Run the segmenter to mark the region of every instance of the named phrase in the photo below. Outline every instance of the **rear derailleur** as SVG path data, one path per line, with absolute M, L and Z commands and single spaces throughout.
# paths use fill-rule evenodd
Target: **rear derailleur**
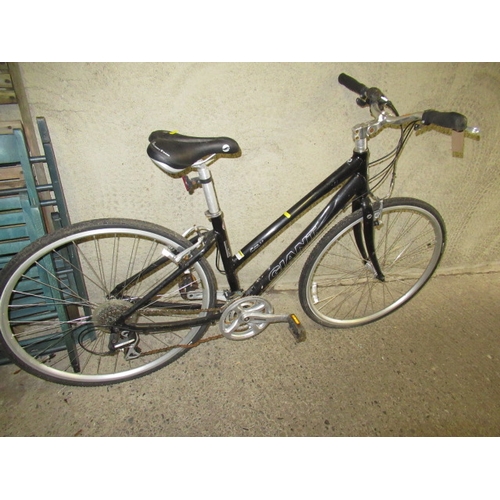
M 108 344 L 110 354 L 114 354 L 118 351 L 124 351 L 124 356 L 126 361 L 133 360 L 141 356 L 141 350 L 138 346 L 139 342 L 139 335 L 135 332 L 125 330 L 121 330 L 117 332 L 111 332 Z

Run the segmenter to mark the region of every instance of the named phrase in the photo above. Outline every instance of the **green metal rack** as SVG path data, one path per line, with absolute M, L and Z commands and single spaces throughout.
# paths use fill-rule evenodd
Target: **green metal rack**
M 0 271 L 11 258 L 30 243 L 57 228 L 69 225 L 70 221 L 53 148 L 45 119 L 41 117 L 36 119 L 44 152 L 44 156 L 30 156 L 25 136 L 21 124 L 1 129 L 0 138 Z M 59 316 L 64 315 L 65 311 L 37 311 L 33 308 L 22 309 L 30 314 L 42 314 Z M 9 361 L 0 350 L 0 365 Z M 29 290 L 35 294 L 48 294 L 48 290 Z M 27 280 L 26 287 L 34 286 Z

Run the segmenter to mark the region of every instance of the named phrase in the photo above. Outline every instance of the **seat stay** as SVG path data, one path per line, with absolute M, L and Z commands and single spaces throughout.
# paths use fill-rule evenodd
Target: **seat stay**
M 168 276 L 138 300 L 130 305 L 132 306 L 118 318 L 114 324 L 118 327 L 124 327 L 126 319 L 131 316 L 140 309 L 147 306 L 168 284 L 173 282 L 181 276 L 213 247 L 216 242 L 216 236 L 214 232 L 210 232 L 206 234 L 206 239 L 203 245 L 183 260 L 175 265 L 179 266 Z M 147 268 L 150 271 L 159 267 L 165 262 L 165 257 L 159 259 Z M 126 285 L 116 287 L 122 292 Z M 135 276 L 138 277 L 145 274 L 144 271 Z M 127 284 L 131 282 L 129 280 Z

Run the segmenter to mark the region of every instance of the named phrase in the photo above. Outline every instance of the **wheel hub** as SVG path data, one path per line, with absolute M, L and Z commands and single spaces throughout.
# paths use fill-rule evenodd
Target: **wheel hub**
M 129 302 L 122 300 L 112 299 L 97 306 L 92 316 L 92 320 L 96 328 L 103 330 L 110 330 L 115 323 L 117 319 L 129 309 L 131 305 Z

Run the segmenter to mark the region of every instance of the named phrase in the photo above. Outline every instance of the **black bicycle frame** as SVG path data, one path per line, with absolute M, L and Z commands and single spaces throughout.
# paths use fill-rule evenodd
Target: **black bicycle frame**
M 354 153 L 352 157 L 245 246 L 237 254 L 232 255 L 228 236 L 222 215 L 211 218 L 213 229 L 212 241 L 185 262 L 180 265 L 176 271 L 136 303 L 116 321 L 116 327 L 128 327 L 124 321 L 155 296 L 156 292 L 178 277 L 191 266 L 215 244 L 219 251 L 231 294 L 243 292 L 243 296 L 260 295 L 286 268 L 339 212 L 351 202 L 353 211 L 361 208 L 363 213 L 363 225 L 358 225 L 355 229 L 355 237 L 360 254 L 364 261 L 372 263 L 378 279 L 384 280 L 375 252 L 373 233 L 374 222 L 373 209 L 368 196 L 368 153 Z M 332 198 L 321 212 L 246 291 L 242 291 L 237 275 L 237 269 L 271 240 L 284 228 L 321 198 L 336 189 L 341 183 L 345 183 Z M 202 325 L 220 318 L 220 311 L 190 320 L 176 321 L 161 325 L 143 327 L 135 326 L 131 329 L 138 331 L 172 330 Z M 164 262 L 161 258 L 157 263 L 152 263 L 149 270 Z M 126 288 L 127 282 L 114 289 Z
M 217 244 L 221 257 L 228 284 L 232 293 L 241 291 L 236 272 L 238 268 L 270 241 L 284 228 L 321 198 L 331 192 L 344 182 L 345 183 L 316 218 L 302 232 L 275 260 L 259 278 L 243 293 L 244 296 L 259 295 L 266 289 L 269 284 L 281 274 L 297 255 L 299 255 L 321 230 L 343 209 L 353 200 L 357 201 L 356 209 L 362 206 L 367 215 L 363 233 L 364 238 L 358 242 L 361 254 L 366 261 L 376 259 L 373 240 L 373 210 L 369 216 L 371 204 L 367 196 L 368 192 L 368 153 L 355 153 L 352 157 L 258 235 L 233 256 L 231 252 L 229 242 L 222 215 L 211 220 L 217 236 Z M 380 277 L 383 276 L 377 263 L 373 263 Z

